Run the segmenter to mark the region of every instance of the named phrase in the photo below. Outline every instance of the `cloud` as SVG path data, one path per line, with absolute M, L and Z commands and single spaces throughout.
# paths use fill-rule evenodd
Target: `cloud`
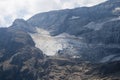
M 33 15 L 37 13 L 44 12 L 52 10 L 56 10 L 70 8 L 78 7 L 83 6 L 92 6 L 96 4 L 100 3 L 104 1 L 107 1 L 105 0 L 0 0 L 0 26 L 7 26 L 11 25 L 12 22 L 17 18 L 22 18 L 27 19 L 31 17 Z

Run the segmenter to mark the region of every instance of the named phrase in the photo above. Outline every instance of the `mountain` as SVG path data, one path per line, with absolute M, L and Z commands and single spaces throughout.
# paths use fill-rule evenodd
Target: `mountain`
M 120 3 L 119 0 L 116 0 L 112 1 L 108 1 L 104 3 L 100 4 L 96 6 L 90 7 L 85 7 L 73 9 L 67 10 L 54 11 L 43 13 L 38 14 L 34 16 L 27 20 L 28 23 L 35 27 L 39 27 L 44 29 L 50 31 L 51 35 L 57 35 L 64 32 L 75 35 L 79 35 L 84 33 L 81 32 L 85 32 L 86 33 L 85 31 L 97 30 L 101 28 L 102 24 L 103 22 L 103 24 L 107 22 L 109 22 L 109 20 L 116 19 L 118 18 L 119 14 L 119 10 L 117 10 L 120 6 L 119 7 Z M 93 24 L 99 25 L 98 27 L 92 26 L 91 25 L 95 25 Z M 91 27 L 87 27 L 87 25 L 89 26 L 90 24 Z M 101 23 L 101 27 L 100 25 Z
M 6 28 L 0 28 L 0 79 L 5 80 L 120 80 L 120 45 L 120 0 L 109 0 L 105 2 L 95 6 L 89 7 L 83 7 L 72 9 L 59 10 L 41 13 L 35 15 L 26 21 L 22 19 L 16 19 L 10 27 Z
M 92 7 L 83 7 L 72 9 L 61 10 L 53 11 L 42 13 L 37 14 L 32 17 L 26 21 L 19 19 L 15 20 L 11 28 L 20 29 L 21 29 L 28 32 L 30 34 L 34 41 L 37 47 L 42 50 L 45 54 L 50 55 L 58 55 L 63 56 L 80 57 L 88 61 L 95 62 L 107 62 L 117 60 L 120 58 L 119 51 L 120 53 L 120 48 L 119 43 L 120 41 L 119 36 L 120 30 L 119 32 L 120 20 L 120 1 L 118 0 L 108 0 L 108 1 Z

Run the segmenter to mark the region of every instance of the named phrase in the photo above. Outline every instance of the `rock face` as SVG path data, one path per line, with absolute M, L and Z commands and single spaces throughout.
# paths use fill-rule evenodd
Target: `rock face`
M 1 28 L 0 31 L 0 37 L 1 35 L 0 40 L 0 79 L 5 80 L 28 80 L 33 79 L 31 80 L 36 80 L 35 76 L 37 75 L 32 75 L 37 73 L 36 69 L 38 68 L 36 67 L 40 67 L 40 65 L 36 65 L 36 64 L 40 64 L 40 60 L 41 62 L 44 58 L 44 54 L 43 56 L 42 50 L 41 52 L 38 48 L 36 48 L 34 43 L 31 37 L 25 32 L 17 30 L 11 29 Z
M 87 32 L 91 32 L 93 30 L 97 30 L 102 28 L 101 24 L 103 24 L 110 21 L 110 20 L 114 19 L 114 20 L 118 18 L 120 14 L 119 11 L 120 4 L 119 0 L 111 0 L 113 1 L 108 1 L 104 3 L 100 4 L 96 6 L 90 7 L 86 7 L 73 9 L 67 10 L 54 11 L 43 13 L 38 14 L 30 18 L 27 22 L 33 26 L 36 26 L 42 28 L 51 32 L 51 35 L 57 35 L 64 32 L 75 35 L 79 35 L 78 36 Z M 86 25 L 91 24 L 92 23 L 94 23 L 88 27 L 85 27 Z M 97 27 L 99 29 L 93 28 L 95 27 L 98 25 L 101 25 L 101 26 Z M 92 25 L 95 25 L 93 24 L 98 24 L 96 26 L 92 27 Z
M 49 58 L 47 62 L 45 63 L 49 63 L 49 68 L 48 66 L 46 70 L 45 68 L 46 71 L 45 72 L 46 74 L 42 76 L 43 80 L 112 80 L 116 79 L 114 80 L 118 80 L 120 79 L 119 75 L 120 71 L 120 64 L 119 60 L 118 62 L 105 63 L 97 64 L 92 64 L 87 62 L 83 62 L 76 59 L 72 59 L 58 58 Z
M 24 31 L 27 32 L 25 31 L 32 33 L 36 32 L 35 31 L 35 28 L 31 26 L 31 25 L 27 23 L 28 22 L 22 19 L 16 19 L 10 27 L 10 28 Z
M 57 37 L 57 39 L 55 39 L 58 45 L 59 44 L 63 46 L 58 48 L 57 48 L 55 53 L 57 53 L 63 56 L 70 55 L 73 57 L 74 55 L 79 56 L 85 59 L 86 60 L 94 62 L 102 62 L 103 59 L 107 58 L 111 55 L 119 56 L 117 59 L 115 58 L 117 57 L 111 57 L 113 58 L 117 60 L 120 57 L 119 55 L 120 50 L 119 41 L 120 41 L 119 37 L 120 29 L 119 31 L 120 25 L 120 1 L 118 0 L 108 0 L 108 1 L 92 7 L 85 7 L 73 9 L 62 10 L 58 11 L 54 11 L 43 13 L 38 14 L 34 16 L 27 20 L 27 23 L 35 28 L 39 29 L 37 28 L 43 29 L 52 35 L 50 36 L 53 37 Z M 105 60 L 107 61 L 106 62 L 112 61 L 110 58 Z M 35 40 L 36 44 L 38 44 L 36 40 L 33 35 L 34 42 Z M 36 33 L 34 34 L 40 33 L 36 31 Z M 39 48 L 41 48 L 39 44 L 38 47 Z M 64 35 L 66 34 L 70 36 L 68 36 Z M 39 40 L 39 37 L 36 39 Z M 51 45 L 53 44 L 48 43 Z M 38 34 L 39 36 L 41 35 L 39 34 Z M 44 48 L 47 49 L 47 47 Z

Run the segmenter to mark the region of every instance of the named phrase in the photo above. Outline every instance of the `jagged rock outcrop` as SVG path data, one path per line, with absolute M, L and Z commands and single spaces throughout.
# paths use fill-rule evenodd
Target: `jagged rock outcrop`
M 31 26 L 31 25 L 27 23 L 28 22 L 23 19 L 16 19 L 10 27 L 10 28 L 20 30 L 27 32 L 34 33 L 35 32 L 35 28 Z
M 0 37 L 1 35 L 0 40 L 0 79 L 5 80 L 28 80 L 33 79 L 31 80 L 36 80 L 37 76 L 36 78 L 37 75 L 36 75 L 38 71 L 37 72 L 38 67 L 42 66 L 37 64 L 40 64 L 40 61 L 44 60 L 44 56 L 42 52 L 42 51 L 35 47 L 35 44 L 30 36 L 30 35 L 23 31 L 11 29 L 5 28 L 1 28 L 0 31 Z

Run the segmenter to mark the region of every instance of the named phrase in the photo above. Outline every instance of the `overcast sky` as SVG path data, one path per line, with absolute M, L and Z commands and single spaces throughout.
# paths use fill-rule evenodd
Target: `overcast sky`
M 105 1 L 107 0 L 0 0 L 0 27 L 3 27 L 11 25 L 11 24 L 14 20 L 14 19 L 18 18 L 22 18 L 26 20 L 27 19 L 31 17 L 32 16 L 37 13 L 44 12 L 52 10 L 64 9 L 69 8 L 71 9 L 72 8 L 84 6 L 92 6 L 100 3 Z

